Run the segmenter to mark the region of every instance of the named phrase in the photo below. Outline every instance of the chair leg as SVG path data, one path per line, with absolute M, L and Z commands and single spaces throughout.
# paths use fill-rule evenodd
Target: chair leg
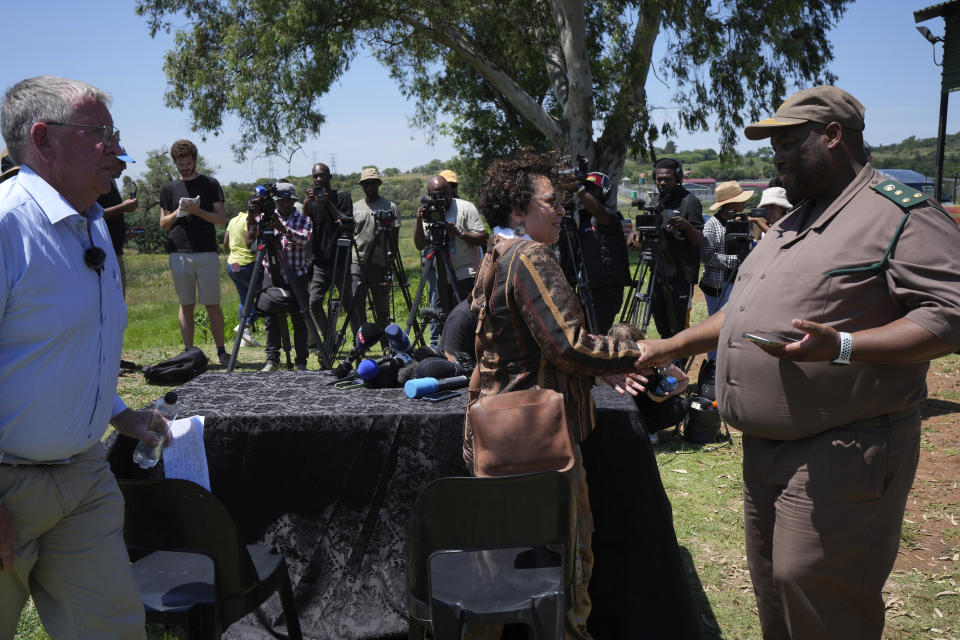
M 302 640 L 302 633 L 300 625 L 293 591 L 287 568 L 285 565 L 278 586 L 278 591 L 284 616 L 288 637 L 292 640 Z
M 425 640 L 426 636 L 426 626 L 411 617 L 408 616 L 408 640 Z

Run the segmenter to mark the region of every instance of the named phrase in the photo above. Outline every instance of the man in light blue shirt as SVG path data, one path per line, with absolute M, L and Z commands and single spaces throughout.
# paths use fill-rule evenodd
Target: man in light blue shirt
M 0 639 L 13 637 L 22 607 L 31 594 L 46 629 L 52 638 L 144 638 L 143 610 L 122 537 L 123 501 L 100 441 L 109 422 L 126 435 L 155 444 L 160 437 L 148 430 L 152 414 L 128 409 L 116 393 L 123 333 L 127 320 L 119 266 L 96 198 L 110 189 L 112 159 L 120 152 L 119 137 L 108 110 L 109 96 L 86 83 L 46 76 L 24 80 L 7 90 L 0 114 L 0 126 L 11 156 L 22 165 L 19 175 L 0 184 Z

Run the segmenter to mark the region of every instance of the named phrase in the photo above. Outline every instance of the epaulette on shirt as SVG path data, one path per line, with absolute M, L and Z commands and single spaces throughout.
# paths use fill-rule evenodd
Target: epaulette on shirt
M 872 187 L 875 191 L 888 198 L 902 208 L 906 209 L 929 199 L 926 195 L 893 179 L 889 179 Z
M 871 187 L 875 191 L 889 199 L 904 210 L 904 214 L 882 257 L 878 261 L 865 265 L 828 271 L 826 275 L 833 276 L 862 273 L 879 273 L 886 269 L 889 263 L 889 257 L 896 245 L 911 213 L 911 208 L 918 204 L 926 202 L 940 211 L 945 215 L 950 216 L 936 202 L 931 200 L 922 192 L 907 186 L 893 179 L 889 179 Z

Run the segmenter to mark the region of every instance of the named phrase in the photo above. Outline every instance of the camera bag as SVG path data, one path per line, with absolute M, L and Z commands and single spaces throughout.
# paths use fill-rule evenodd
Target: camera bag
M 175 356 L 151 366 L 144 366 L 142 371 L 147 382 L 153 384 L 177 384 L 186 382 L 207 370 L 208 366 L 208 358 L 199 347 L 193 346 Z
M 270 286 L 262 290 L 259 296 L 256 306 L 258 310 L 268 314 L 296 312 L 300 309 L 295 298 L 289 290 L 274 286 Z
M 715 442 L 720 439 L 721 417 L 714 401 L 700 396 L 691 396 L 689 400 L 689 410 L 684 420 L 683 436 L 686 441 L 698 444 L 705 444 Z

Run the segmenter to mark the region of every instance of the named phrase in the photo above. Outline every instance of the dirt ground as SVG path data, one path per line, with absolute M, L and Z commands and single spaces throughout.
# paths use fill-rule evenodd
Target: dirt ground
M 933 363 L 927 379 L 929 397 L 920 405 L 923 424 L 922 446 L 918 470 L 908 502 L 901 545 L 895 569 L 950 573 L 960 567 L 960 474 L 960 402 L 946 398 L 960 398 L 960 375 L 955 371 L 945 371 Z

